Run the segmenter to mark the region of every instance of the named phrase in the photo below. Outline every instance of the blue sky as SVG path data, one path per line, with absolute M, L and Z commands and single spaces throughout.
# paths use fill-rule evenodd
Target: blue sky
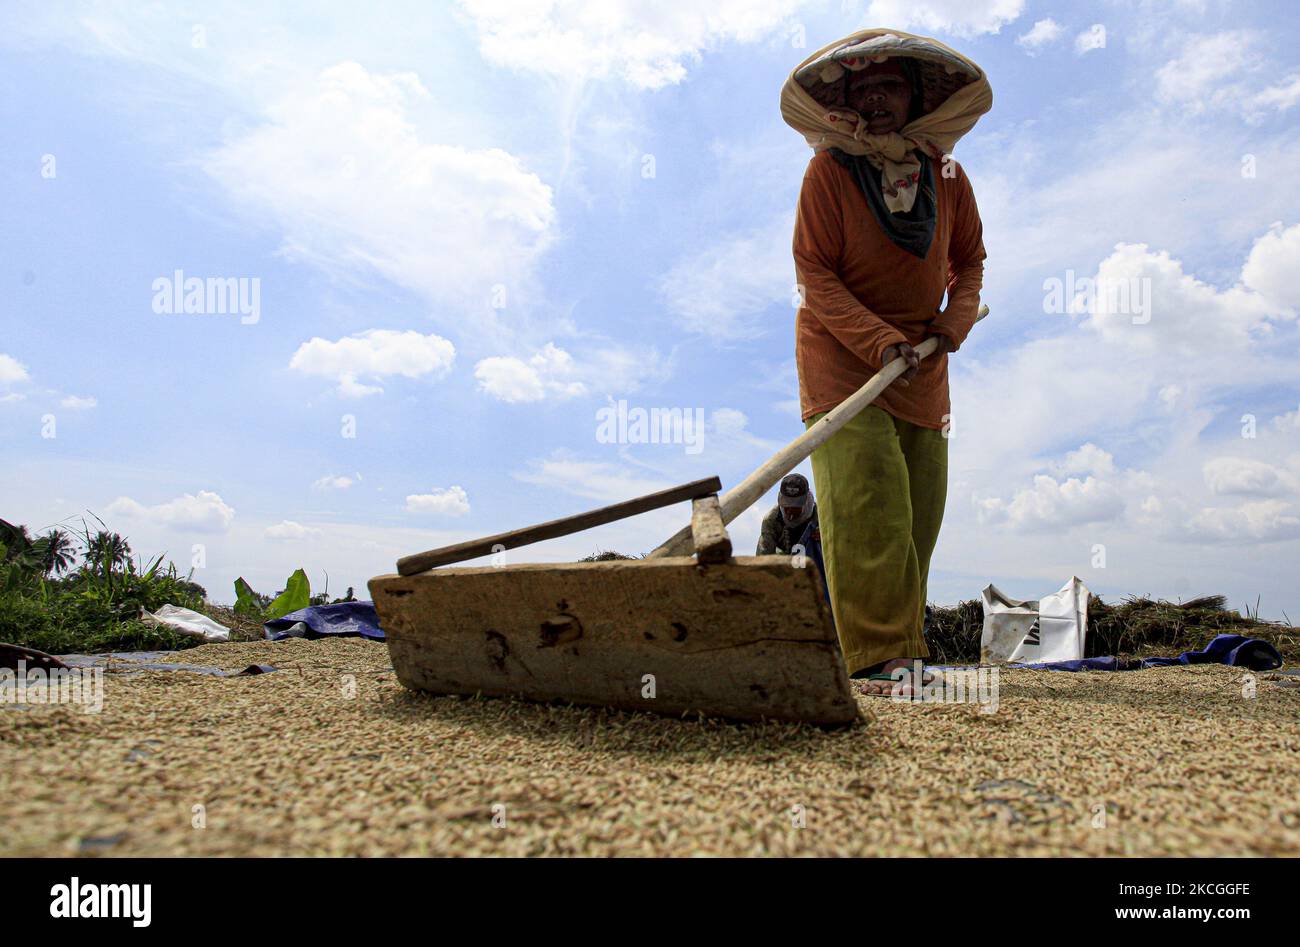
M 7 201 L 0 237 L 1 516 L 39 530 L 92 510 L 146 554 L 165 551 L 222 602 L 237 575 L 270 592 L 298 565 L 336 592 L 388 570 L 399 555 L 550 518 L 714 473 L 731 486 L 800 430 L 793 360 L 791 220 L 809 148 L 779 117 L 778 92 L 789 71 L 817 47 L 864 26 L 888 26 L 942 38 L 989 72 L 995 107 L 954 150 L 972 180 L 985 222 L 987 319 L 952 361 L 954 414 L 948 511 L 932 571 L 932 600 L 973 598 L 988 581 L 1024 598 L 1052 591 L 1075 573 L 1103 596 L 1221 594 L 1300 619 L 1300 393 L 1296 365 L 1300 221 L 1298 28 L 1285 2 L 1038 3 L 1031 0 L 719 1 L 711 5 L 467 0 L 436 6 L 414 3 L 283 5 L 6 4 L 0 18 L 0 178 Z M 601 443 L 596 412 L 610 401 L 704 413 L 702 446 Z M 599 549 L 646 552 L 686 520 L 683 506 L 517 552 L 518 560 L 568 560 Z M 258 315 L 154 312 L 155 279 L 189 277 L 258 281 Z M 1149 320 L 1118 311 L 1045 313 L 1045 281 L 1074 273 L 1148 288 Z M 738 548 L 753 545 L 766 500 L 731 527 Z

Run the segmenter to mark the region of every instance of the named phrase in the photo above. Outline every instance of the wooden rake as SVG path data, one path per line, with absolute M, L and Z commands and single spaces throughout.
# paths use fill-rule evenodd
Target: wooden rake
M 869 404 L 907 368 L 899 358 L 720 498 L 721 480 L 714 476 L 577 515 L 403 557 L 394 574 L 375 577 L 369 585 L 398 677 L 405 686 L 437 694 L 474 694 L 603 706 L 676 715 L 701 714 L 744 720 L 776 719 L 833 725 L 851 722 L 858 714 L 816 565 L 787 556 L 735 556 L 725 527 Z M 507 551 L 690 500 L 691 522 L 643 559 L 561 563 L 527 563 L 441 568 L 487 555 L 502 558 Z M 931 338 L 915 348 L 921 359 L 933 354 L 938 342 Z

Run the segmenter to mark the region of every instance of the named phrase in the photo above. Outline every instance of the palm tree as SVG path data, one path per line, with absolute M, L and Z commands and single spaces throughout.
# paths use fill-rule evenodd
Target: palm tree
M 36 545 L 40 548 L 43 570 L 46 575 L 53 574 L 57 576 L 71 567 L 74 561 L 75 545 L 70 535 L 62 530 L 54 529 L 36 541 Z
M 111 572 L 129 561 L 131 553 L 129 543 L 117 533 L 100 530 L 90 539 L 86 546 L 84 562 L 87 569 L 94 573 Z

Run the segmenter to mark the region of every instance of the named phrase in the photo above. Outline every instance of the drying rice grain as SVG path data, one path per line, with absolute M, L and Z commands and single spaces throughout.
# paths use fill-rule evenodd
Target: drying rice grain
M 732 855 L 1205 855 L 1294 854 L 1300 850 L 1300 692 L 1260 677 L 1255 698 L 1243 697 L 1242 670 L 1206 665 L 1110 675 L 1003 671 L 999 709 L 990 715 L 971 705 L 909 705 L 862 697 L 864 723 L 834 732 L 794 724 L 738 725 L 509 701 L 415 695 L 395 682 L 383 645 L 354 639 L 221 644 L 187 650 L 185 663 L 235 669 L 258 662 L 283 669 L 257 677 L 221 678 L 176 670 L 108 674 L 103 712 L 89 715 L 69 706 L 0 707 L 0 797 L 6 800 L 4 855 Z

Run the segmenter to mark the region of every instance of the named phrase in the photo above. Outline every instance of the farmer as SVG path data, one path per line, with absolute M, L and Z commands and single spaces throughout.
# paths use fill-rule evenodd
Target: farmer
M 789 474 L 780 483 L 777 503 L 763 520 L 756 555 L 790 555 L 796 545 L 808 545 L 801 542 L 807 534 L 809 539 L 819 539 L 815 535 L 818 531 L 817 505 L 806 478 L 800 474 Z
M 958 350 L 976 320 L 985 254 L 981 223 L 970 184 L 949 153 L 992 103 L 990 87 L 980 67 L 937 41 L 889 30 L 860 31 L 815 53 L 795 70 L 781 92 L 782 117 L 815 149 L 800 190 L 792 245 L 802 301 L 795 322 L 802 419 L 809 428 L 887 364 L 901 358 L 906 370 L 879 397 L 813 453 L 827 582 L 846 668 L 867 694 L 912 695 L 925 682 L 920 661 L 930 656 L 922 635 L 929 564 L 941 525 L 947 487 L 948 355 Z M 930 336 L 939 339 L 936 353 L 922 362 L 913 349 Z

